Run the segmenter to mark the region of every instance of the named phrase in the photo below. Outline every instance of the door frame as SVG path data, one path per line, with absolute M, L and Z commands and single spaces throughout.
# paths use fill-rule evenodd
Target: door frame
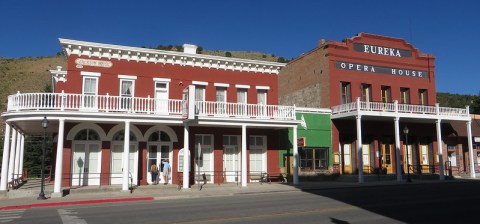
M 121 173 L 114 173 L 112 172 L 113 160 L 113 150 L 115 146 L 121 146 L 122 150 L 121 152 L 122 156 L 122 167 L 123 165 L 123 150 L 124 142 L 122 141 L 112 141 L 111 143 L 110 174 L 110 180 L 109 180 L 111 185 L 116 184 L 122 184 L 123 172 Z M 130 141 L 129 154 L 129 160 L 131 159 L 130 157 L 132 146 L 134 147 L 133 164 L 133 171 L 130 171 L 132 176 L 133 181 L 133 185 L 137 185 L 138 181 L 138 142 L 136 141 Z M 131 166 L 130 163 L 129 161 L 129 166 Z
M 164 166 L 161 163 L 161 147 L 163 146 L 167 146 L 169 147 L 168 156 L 169 161 L 171 170 L 169 178 L 169 183 L 171 184 L 172 183 L 173 167 L 173 143 L 171 142 L 148 142 L 147 145 L 147 158 L 145 158 L 147 161 L 147 167 L 145 167 L 145 171 L 147 174 L 147 182 L 148 184 L 152 184 L 151 176 L 150 171 L 150 167 L 148 166 L 148 162 L 149 156 L 148 158 L 150 146 L 156 146 L 157 148 L 156 162 L 159 167 L 159 171 L 162 169 L 160 166 Z M 165 183 L 165 181 L 163 177 L 163 173 L 159 172 L 159 181 L 158 183 Z
M 76 140 L 72 142 L 72 153 L 71 162 L 72 160 L 71 168 L 72 172 L 71 177 L 71 186 L 95 186 L 100 185 L 100 177 L 102 161 L 102 147 L 101 141 L 90 141 L 80 140 Z M 83 164 L 83 174 L 82 171 L 79 174 L 73 173 L 76 161 L 75 160 L 76 145 L 81 144 L 86 146 L 93 145 L 98 145 L 98 173 L 93 173 L 93 175 L 90 174 L 90 171 L 87 170 L 88 174 L 86 179 L 85 174 L 86 165 L 90 163 L 90 159 L 86 160 L 87 150 L 90 154 L 90 147 L 85 147 L 84 158 L 85 160 Z

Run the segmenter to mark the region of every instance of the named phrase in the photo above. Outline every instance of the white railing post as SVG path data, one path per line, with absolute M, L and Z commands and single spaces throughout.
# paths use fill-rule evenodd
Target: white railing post
M 440 115 L 440 110 L 439 103 L 437 103 L 435 104 L 436 110 L 436 114 L 437 116 Z
M 109 102 L 110 104 L 109 99 L 109 93 L 106 93 L 106 97 L 105 110 L 107 112 L 109 112 Z
M 64 89 L 63 91 L 62 89 L 60 102 L 61 106 L 60 104 L 61 111 L 64 111 L 64 100 L 65 96 Z
M 396 114 L 398 114 L 398 102 L 396 99 L 394 102 L 394 109 Z
M 356 102 L 357 109 L 356 107 L 358 113 L 359 111 L 360 113 L 361 108 L 360 103 L 360 97 L 357 97 Z
M 19 111 L 20 107 L 20 101 L 19 103 L 20 97 L 20 91 L 18 91 L 14 101 L 17 101 L 16 102 L 16 103 L 14 102 L 14 105 L 16 105 L 16 111 Z
M 150 114 L 151 112 L 150 103 L 151 99 L 149 94 L 147 97 L 147 114 Z

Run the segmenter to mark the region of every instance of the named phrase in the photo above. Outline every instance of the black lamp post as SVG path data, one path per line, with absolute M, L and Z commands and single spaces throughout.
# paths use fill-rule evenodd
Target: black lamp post
M 42 153 L 41 172 L 41 190 L 37 199 L 38 200 L 45 200 L 46 198 L 44 192 L 44 188 L 45 176 L 44 172 L 45 160 L 45 149 L 46 135 L 46 131 L 48 127 L 48 121 L 46 115 L 43 120 L 42 119 L 41 124 L 44 130 L 43 142 L 42 149 Z
M 407 182 L 411 182 L 410 174 L 409 169 L 409 159 L 408 142 L 408 136 L 409 130 L 407 126 L 405 126 L 403 130 L 404 134 L 405 134 L 406 152 L 406 157 L 407 173 Z

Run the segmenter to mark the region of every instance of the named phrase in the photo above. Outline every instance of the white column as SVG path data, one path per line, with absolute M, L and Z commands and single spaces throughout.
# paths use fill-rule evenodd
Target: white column
M 187 123 L 185 123 L 184 126 L 184 144 L 183 151 L 184 149 L 183 168 L 183 189 L 188 189 L 189 187 L 189 183 L 190 159 L 189 140 L 189 127 Z
M 401 163 L 400 156 L 401 158 L 400 151 L 400 138 L 399 117 L 395 117 L 397 118 L 394 118 L 395 137 L 396 159 L 396 167 L 397 177 L 397 181 L 402 181 L 403 179 L 401 169 Z
M 4 191 L 7 190 L 8 168 L 9 157 L 10 151 L 9 149 L 10 145 L 10 137 L 11 127 L 6 121 L 5 124 L 5 129 L 4 144 L 3 148 L 2 167 L 0 181 L 0 191 Z
M 475 170 L 474 167 L 474 157 L 473 153 L 472 136 L 471 125 L 471 121 L 468 121 L 467 124 L 468 145 L 469 155 L 469 159 L 470 173 L 472 178 L 475 178 L 476 176 Z
M 242 187 L 247 187 L 247 148 L 246 143 L 247 145 L 246 137 L 247 139 L 246 132 L 246 125 L 242 125 L 242 137 L 241 135 L 242 140 L 241 147 L 242 147 L 241 160 L 241 170 L 242 168 L 241 177 Z
M 363 164 L 362 140 L 361 123 L 361 115 L 357 115 L 356 118 L 357 138 L 357 148 L 358 168 L 358 182 L 360 183 L 364 183 Z
M 443 143 L 441 135 L 441 119 L 437 119 L 436 121 L 437 139 L 438 150 L 439 162 L 439 179 L 441 180 L 445 180 L 444 172 L 443 157 Z
M 129 157 L 130 149 L 129 151 L 130 129 L 130 121 L 125 121 L 125 125 L 124 142 L 123 162 L 123 173 L 122 190 L 124 191 L 128 191 L 129 189 L 128 182 L 129 184 Z
M 14 177 L 14 173 L 15 155 L 15 148 L 16 143 L 17 131 L 13 128 L 12 134 L 12 138 L 10 148 L 10 154 L 8 170 L 8 178 L 6 178 L 10 181 L 13 181 Z
M 294 185 L 298 185 L 299 183 L 299 174 L 298 167 L 299 161 L 298 154 L 297 135 L 297 126 L 293 126 L 295 127 L 292 127 L 293 131 L 293 137 L 292 135 L 293 141 L 292 139 L 293 149 L 293 166 L 294 171 L 293 182 Z
M 55 164 L 55 173 L 54 190 L 54 194 L 60 194 L 61 192 L 61 181 L 63 177 L 63 153 L 64 149 L 63 145 L 64 141 L 64 125 L 65 121 L 64 119 L 60 119 L 59 121 L 59 125 L 57 143 L 56 161 Z
M 20 163 L 20 159 L 21 143 L 21 139 L 22 133 L 18 132 L 17 133 L 17 139 L 15 153 L 15 158 L 14 171 L 14 175 L 15 179 L 18 179 L 20 176 L 19 168 Z
M 24 158 L 24 147 L 25 135 L 23 134 L 19 136 L 21 137 L 20 141 L 20 153 L 19 170 L 19 174 L 20 174 L 22 178 L 26 178 L 27 177 L 23 177 L 23 166 L 24 160 L 23 162 Z

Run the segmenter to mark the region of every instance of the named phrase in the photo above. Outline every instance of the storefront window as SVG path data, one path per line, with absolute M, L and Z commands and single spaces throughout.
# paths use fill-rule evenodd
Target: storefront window
M 300 169 L 303 171 L 307 171 L 324 170 L 328 169 L 328 149 L 326 148 L 299 148 L 300 162 Z

